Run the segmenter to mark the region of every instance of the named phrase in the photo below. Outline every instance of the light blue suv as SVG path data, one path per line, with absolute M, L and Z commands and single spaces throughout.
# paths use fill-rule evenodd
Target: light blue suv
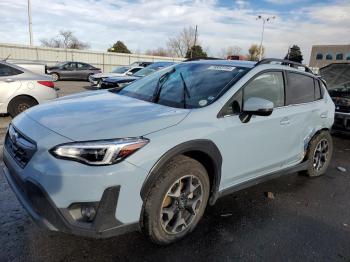
M 301 172 L 311 176 L 318 176 L 325 173 L 331 158 L 333 146 L 329 131 L 333 123 L 335 108 L 323 82 L 306 67 L 289 61 L 266 59 L 258 63 L 221 60 L 202 60 L 185 62 L 168 67 L 132 83 L 121 90 L 107 90 L 88 92 L 62 98 L 50 103 L 35 107 L 21 114 L 12 121 L 5 140 L 4 153 L 4 173 L 10 185 L 20 201 L 34 219 L 41 225 L 51 230 L 93 237 L 108 237 L 139 228 L 156 243 L 165 244 L 178 240 L 193 230 L 202 216 L 207 204 L 213 205 L 219 197 L 276 176 L 293 172 Z

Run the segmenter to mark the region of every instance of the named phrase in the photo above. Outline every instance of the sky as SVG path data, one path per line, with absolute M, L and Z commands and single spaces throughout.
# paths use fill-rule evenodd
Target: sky
M 148 49 L 154 49 L 158 47 L 165 47 L 169 37 L 175 36 L 185 27 L 198 25 L 200 43 L 210 56 L 217 56 L 221 54 L 223 48 L 230 46 L 238 46 L 242 49 L 242 53 L 246 54 L 250 45 L 254 43 L 259 44 L 262 30 L 262 21 L 255 18 L 259 15 L 267 17 L 276 16 L 272 22 L 266 24 L 264 38 L 264 45 L 266 49 L 265 57 L 284 57 L 290 45 L 295 44 L 299 45 L 304 55 L 304 62 L 308 63 L 312 44 L 350 44 L 350 0 L 327 0 L 323 1 L 301 0 L 193 0 L 135 0 L 131 1 L 119 0 L 31 0 L 32 6 L 34 45 L 40 45 L 40 39 L 55 37 L 60 30 L 71 30 L 81 41 L 88 42 L 92 51 L 106 51 L 116 40 L 121 40 L 133 51 L 143 52 Z M 29 44 L 27 5 L 27 0 L 0 0 L 0 42 L 24 44 Z

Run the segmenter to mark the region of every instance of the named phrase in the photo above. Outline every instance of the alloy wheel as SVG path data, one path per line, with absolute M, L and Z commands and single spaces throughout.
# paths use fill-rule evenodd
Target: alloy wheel
M 313 164 L 314 168 L 316 171 L 320 171 L 324 166 L 328 159 L 329 153 L 329 148 L 328 141 L 325 139 L 323 139 L 319 141 L 315 149 L 313 159 Z
M 162 227 L 167 233 L 172 234 L 177 234 L 182 232 L 188 228 L 192 223 L 202 203 L 203 199 L 203 187 L 201 181 L 197 177 L 190 175 L 186 175 L 179 179 L 173 183 L 163 199 L 162 206 L 160 213 L 161 223 Z

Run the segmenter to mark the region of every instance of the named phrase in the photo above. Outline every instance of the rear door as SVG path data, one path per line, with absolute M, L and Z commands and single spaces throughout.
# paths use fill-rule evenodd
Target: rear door
M 90 65 L 83 63 L 78 63 L 80 62 L 76 63 L 77 65 L 76 73 L 77 77 L 78 78 L 83 80 L 87 80 L 89 74 L 93 74 L 93 71 L 89 69 L 92 67 Z
M 299 132 L 300 137 L 298 146 L 300 151 L 303 152 L 307 145 L 310 138 L 315 132 L 321 128 L 323 119 L 328 116 L 327 108 L 325 108 L 318 80 L 301 72 L 287 71 L 286 104 L 288 108 L 291 121 L 295 124 L 296 132 Z
M 17 76 L 23 73 L 23 72 L 15 68 L 9 66 L 5 64 L 0 63 L 0 108 L 1 108 L 7 104 L 12 96 L 13 96 L 20 87 L 22 82 L 17 79 Z M 7 108 L 4 109 L 7 110 Z

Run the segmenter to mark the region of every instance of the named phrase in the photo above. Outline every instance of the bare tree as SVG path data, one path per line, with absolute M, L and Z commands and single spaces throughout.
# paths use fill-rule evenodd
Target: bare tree
M 153 50 L 150 50 L 152 49 L 146 51 L 145 53 L 146 55 L 157 56 L 162 56 L 167 57 L 165 56 L 170 56 L 169 51 L 164 48 L 160 47 L 158 48 L 157 48 Z
M 72 31 L 66 30 L 61 30 L 57 36 L 53 38 L 47 39 L 41 39 L 40 41 L 42 45 L 43 46 L 57 48 L 78 49 L 87 49 L 89 48 L 89 44 L 85 42 L 83 42 L 77 39 L 74 35 Z
M 253 61 L 258 61 L 260 56 L 260 49 L 258 45 L 256 44 L 252 44 L 249 49 L 248 52 L 247 56 L 248 60 Z M 264 57 L 265 49 L 262 45 L 262 52 L 261 56 Z
M 172 55 L 179 57 L 185 57 L 185 56 L 187 52 L 194 44 L 196 33 L 195 28 L 190 26 L 191 27 L 185 28 L 177 35 L 177 36 L 169 38 L 167 44 L 169 50 Z M 197 39 L 197 41 L 196 45 L 200 45 Z
M 227 48 L 223 48 L 220 53 L 220 57 L 225 58 L 225 59 L 229 56 L 237 56 L 242 55 L 242 48 L 241 48 L 238 46 L 228 46 Z

